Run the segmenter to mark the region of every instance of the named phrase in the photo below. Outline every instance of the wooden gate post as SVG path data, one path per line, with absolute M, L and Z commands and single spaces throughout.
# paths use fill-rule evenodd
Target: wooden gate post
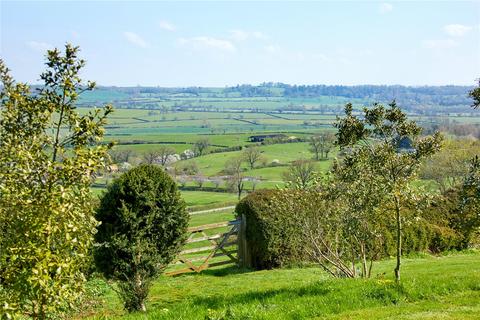
M 238 235 L 238 251 L 237 255 L 239 264 L 239 267 L 244 268 L 250 268 L 251 266 L 251 258 L 249 250 L 248 243 L 246 235 L 246 230 L 247 226 L 246 222 L 246 218 L 244 214 L 242 214 L 241 218 L 240 229 Z

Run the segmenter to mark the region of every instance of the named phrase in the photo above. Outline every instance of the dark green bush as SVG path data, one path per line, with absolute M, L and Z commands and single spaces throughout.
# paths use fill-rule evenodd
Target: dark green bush
M 288 190 L 258 190 L 250 194 L 239 202 L 236 207 L 236 214 L 240 216 L 244 215 L 247 223 L 246 236 L 248 240 L 248 245 L 252 261 L 252 267 L 256 269 L 269 269 L 303 261 L 305 255 L 302 249 L 302 241 L 299 226 L 291 217 L 281 215 L 274 211 L 269 209 L 270 202 L 282 197 L 282 192 L 288 192 Z
M 145 309 L 144 302 L 147 296 L 151 281 L 162 272 L 180 250 L 185 238 L 188 225 L 189 217 L 179 193 L 176 184 L 164 170 L 154 165 L 142 165 L 123 174 L 112 183 L 102 198 L 95 218 L 101 222 L 95 237 L 97 244 L 94 255 L 96 265 L 106 278 L 118 281 L 118 285 L 125 308 L 129 311 Z
M 245 215 L 247 222 L 246 234 L 251 255 L 252 266 L 257 269 L 266 269 L 304 262 L 309 259 L 304 250 L 310 245 L 302 237 L 302 231 L 297 220 L 300 210 L 309 210 L 302 199 L 310 199 L 307 201 L 321 201 L 313 195 L 308 196 L 306 190 L 288 190 L 262 190 L 252 193 L 239 202 L 236 208 L 237 215 Z M 421 252 L 439 253 L 457 248 L 462 238 L 460 234 L 449 225 L 449 203 L 440 198 L 421 212 L 404 213 L 408 221 L 403 225 L 402 232 L 403 237 L 402 252 L 406 255 Z M 386 226 L 380 220 L 376 228 L 381 235 L 381 244 L 382 250 L 376 258 L 378 259 L 395 255 L 396 250 L 395 239 L 395 220 L 386 220 Z M 342 205 L 333 200 L 330 206 L 337 206 Z M 282 208 L 282 210 L 276 210 L 271 207 Z

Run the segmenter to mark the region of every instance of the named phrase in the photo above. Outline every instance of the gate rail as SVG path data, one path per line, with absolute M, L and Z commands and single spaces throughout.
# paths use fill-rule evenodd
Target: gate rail
M 170 265 L 171 266 L 182 264 L 187 267 L 167 272 L 165 274 L 171 276 L 185 273 L 194 272 L 198 273 L 204 270 L 212 267 L 230 264 L 242 265 L 245 245 L 243 245 L 244 241 L 245 228 L 244 217 L 235 220 L 227 221 L 188 228 L 189 235 L 184 246 L 189 248 L 182 250 L 176 258 Z M 221 232 L 212 234 L 206 230 L 222 229 Z M 227 258 L 225 261 L 212 258 L 223 257 Z M 198 256 L 201 253 L 206 254 Z

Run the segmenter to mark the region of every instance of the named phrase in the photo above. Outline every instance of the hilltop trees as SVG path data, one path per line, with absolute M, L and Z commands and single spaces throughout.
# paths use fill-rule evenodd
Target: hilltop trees
M 44 85 L 34 94 L 26 84 L 14 82 L 2 60 L 0 63 L 0 79 L 3 87 L 1 93 L 0 142 L 0 284 L 1 318 L 10 318 L 20 315 L 40 319 L 50 318 L 71 307 L 81 295 L 85 278 L 84 273 L 86 256 L 92 243 L 97 223 L 93 216 L 93 204 L 89 187 L 94 178 L 94 173 L 106 163 L 110 146 L 101 144 L 107 115 L 113 110 L 110 106 L 93 110 L 82 116 L 75 110 L 75 103 L 82 92 L 93 89 L 96 85 L 91 82 L 84 84 L 78 75 L 86 62 L 78 58 L 78 48 L 67 44 L 63 53 L 56 49 L 48 51 L 45 71 L 40 77 Z
M 353 107 L 350 103 L 345 106 L 345 117 L 337 120 L 335 125 L 338 129 L 337 138 L 338 145 L 343 148 L 351 148 L 350 152 L 345 156 L 344 163 L 347 167 L 354 167 L 360 165 L 372 168 L 371 172 L 374 173 L 375 183 L 382 185 L 386 196 L 384 204 L 394 216 L 396 227 L 396 266 L 394 271 L 396 280 L 400 282 L 400 272 L 402 249 L 402 226 L 403 220 L 402 216 L 406 203 L 415 196 L 415 189 L 410 186 L 418 171 L 419 166 L 422 160 L 438 151 L 442 140 L 441 136 L 437 132 L 432 136 L 420 137 L 421 129 L 414 121 L 408 121 L 406 116 L 393 101 L 387 108 L 379 104 L 375 104 L 372 109 L 364 108 L 362 118 L 353 114 Z M 412 150 L 405 152 L 399 152 L 399 142 L 408 139 L 412 142 Z
M 146 310 L 145 303 L 151 285 L 151 281 L 162 272 L 180 250 L 185 238 L 189 218 L 184 201 L 181 198 L 174 181 L 161 167 L 150 165 L 141 165 L 123 174 L 111 184 L 101 200 L 96 216 L 101 223 L 95 238 L 99 245 L 94 252 L 96 265 L 106 278 L 118 281 L 119 295 L 123 301 L 125 309 L 129 311 Z

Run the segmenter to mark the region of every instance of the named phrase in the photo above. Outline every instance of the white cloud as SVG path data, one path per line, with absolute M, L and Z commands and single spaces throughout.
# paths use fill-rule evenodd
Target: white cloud
M 312 54 L 312 56 L 313 59 L 322 61 L 327 62 L 331 60 L 327 55 L 320 53 L 316 53 Z
M 267 35 L 259 31 L 255 31 L 251 33 L 254 38 L 259 39 L 267 39 L 268 37 Z
M 164 20 L 163 20 L 159 22 L 159 27 L 164 30 L 173 32 L 174 31 L 176 30 L 176 26 L 169 22 Z
M 241 30 L 232 30 L 230 31 L 231 35 L 231 38 L 236 41 L 242 41 L 247 40 L 249 36 L 248 32 Z
M 216 38 L 205 36 L 198 36 L 200 37 L 186 38 L 179 38 L 178 43 L 182 45 L 187 45 L 191 46 L 195 49 L 214 49 L 228 52 L 232 52 L 236 51 L 236 47 L 228 40 Z
M 271 45 L 273 44 L 265 46 L 264 45 L 264 50 L 268 52 L 269 53 L 274 54 L 280 52 L 280 47 L 277 45 Z
M 450 24 L 445 26 L 444 27 L 444 31 L 447 35 L 457 37 L 461 37 L 465 35 L 467 33 L 472 30 L 472 27 L 459 24 Z
M 379 12 L 382 14 L 385 14 L 390 12 L 393 11 L 393 5 L 389 3 L 382 3 L 379 8 Z
M 146 48 L 148 47 L 148 44 L 142 37 L 135 33 L 133 32 L 127 31 L 123 33 L 126 39 L 131 43 L 139 47 Z
M 268 37 L 263 33 L 259 31 L 252 31 L 252 32 L 239 29 L 233 29 L 235 30 L 230 30 L 231 38 L 232 40 L 237 41 L 244 41 L 250 38 L 262 40 L 260 39 L 267 39 Z
M 50 50 L 54 48 L 54 46 L 48 43 L 42 42 L 33 41 L 29 41 L 25 43 L 27 44 L 26 45 L 32 49 L 38 52 L 46 53 L 47 50 Z
M 423 47 L 429 49 L 448 49 L 457 46 L 458 44 L 457 42 L 451 39 L 442 39 L 438 40 L 427 40 L 423 42 Z

